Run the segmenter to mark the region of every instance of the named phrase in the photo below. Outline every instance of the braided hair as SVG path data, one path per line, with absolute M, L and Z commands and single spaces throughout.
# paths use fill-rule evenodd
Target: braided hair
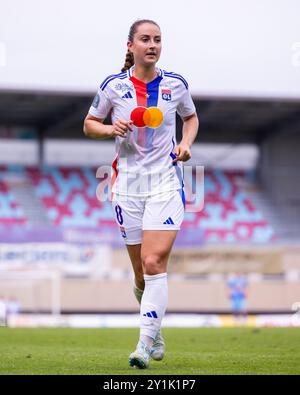
M 139 26 L 145 23 L 155 24 L 158 28 L 159 26 L 157 23 L 152 20 L 144 19 L 140 19 L 142 20 L 136 20 L 132 25 L 130 28 L 128 36 L 128 41 L 133 42 L 134 36 Z M 132 52 L 128 49 L 126 54 L 125 61 L 123 68 L 120 70 L 123 72 L 131 68 L 134 64 L 134 56 Z

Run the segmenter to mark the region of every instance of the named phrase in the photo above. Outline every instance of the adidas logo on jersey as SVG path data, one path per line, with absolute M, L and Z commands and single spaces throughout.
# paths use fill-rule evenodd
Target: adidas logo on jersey
M 162 224 L 170 224 L 174 225 L 174 223 L 171 217 L 170 217 Z
M 148 312 L 145 314 L 142 315 L 145 316 L 146 316 L 150 318 L 158 318 L 157 313 L 154 311 L 150 311 L 152 312 Z
M 127 93 L 122 96 L 122 98 L 133 98 L 133 97 L 130 91 L 127 92 Z

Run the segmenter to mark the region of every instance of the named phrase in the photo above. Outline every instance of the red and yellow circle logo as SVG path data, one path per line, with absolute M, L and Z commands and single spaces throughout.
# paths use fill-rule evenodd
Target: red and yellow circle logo
M 162 112 L 159 108 L 155 107 L 151 107 L 147 108 L 142 106 L 137 106 L 131 113 L 130 118 L 133 122 L 133 124 L 137 127 L 144 127 L 146 126 L 150 128 L 157 128 L 162 124 L 163 120 L 164 117 Z

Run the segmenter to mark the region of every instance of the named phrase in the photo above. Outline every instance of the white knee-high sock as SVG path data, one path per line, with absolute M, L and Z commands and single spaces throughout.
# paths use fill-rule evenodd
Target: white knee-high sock
M 167 306 L 168 300 L 168 290 L 167 273 L 160 273 L 162 274 L 150 275 L 144 274 L 145 286 L 141 302 L 140 319 L 141 324 L 140 327 L 140 339 L 145 338 L 145 336 L 149 337 L 154 340 L 161 326 L 162 318 L 164 317 Z

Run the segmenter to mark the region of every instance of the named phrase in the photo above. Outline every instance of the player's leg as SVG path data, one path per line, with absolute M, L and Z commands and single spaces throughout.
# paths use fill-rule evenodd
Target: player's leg
M 166 273 L 167 269 L 168 261 L 171 250 L 177 234 L 177 230 L 169 230 L 144 230 L 143 235 L 141 253 L 141 257 L 143 268 L 144 274 L 149 275 L 154 275 L 162 273 Z
M 134 273 L 135 277 L 133 287 L 134 294 L 140 306 L 144 290 L 144 284 L 143 270 L 141 256 L 141 244 L 135 245 L 128 245 L 127 243 L 126 247 L 130 258 Z M 134 353 L 131 353 L 129 357 L 129 365 L 136 367 L 143 369 L 148 367 L 149 363 L 149 350 L 143 345 L 145 344 L 139 343 Z
M 160 350 L 156 341 L 160 330 L 162 319 L 166 310 L 168 299 L 167 266 L 168 260 L 177 232 L 180 228 L 184 213 L 184 208 L 180 193 L 176 191 L 173 193 L 168 193 L 167 196 L 160 196 L 146 203 L 143 224 L 143 237 L 141 251 L 141 255 L 144 273 L 145 287 L 141 303 L 141 322 L 140 337 L 136 352 L 130 355 L 134 357 L 140 352 L 138 350 L 141 344 L 151 351 L 157 351 L 155 359 L 161 359 L 164 354 L 164 340 L 159 343 Z M 143 356 L 146 349 L 142 347 Z
M 168 298 L 167 269 L 168 260 L 173 243 L 176 237 L 177 231 L 144 231 L 141 253 L 144 271 L 145 287 L 141 302 L 141 323 L 140 336 L 137 348 L 130 356 L 129 359 L 131 366 L 136 366 L 140 368 L 144 368 L 148 367 L 150 354 L 155 360 L 161 360 L 164 355 L 164 341 L 160 330 L 161 322 L 166 310 Z
M 145 284 L 141 256 L 142 228 L 142 220 L 144 212 L 144 208 L 145 202 L 141 201 L 127 200 L 123 201 L 120 197 L 115 196 L 115 200 L 111 203 L 116 214 L 116 221 L 120 228 L 121 234 L 124 239 L 131 262 L 134 273 L 134 281 L 133 288 L 134 294 L 139 304 L 141 304 Z M 130 358 L 130 364 L 144 368 L 148 366 L 149 356 L 149 352 L 141 347 L 140 348 L 136 359 Z M 160 349 L 163 347 L 163 339 L 161 333 L 159 332 L 156 337 L 156 342 Z M 159 358 L 161 360 L 163 355 L 160 351 Z
M 144 280 L 141 256 L 141 244 L 137 245 L 127 245 L 127 248 L 133 268 L 135 274 L 135 278 L 133 287 L 133 291 L 136 298 L 140 306 L 144 290 L 145 283 Z M 161 329 L 157 334 L 151 350 L 151 357 L 155 360 L 159 361 L 163 359 L 165 351 L 165 344 Z
M 141 244 L 131 245 L 126 245 L 131 262 L 134 273 L 134 293 L 139 303 L 140 303 L 145 283 L 144 284 L 143 270 L 141 256 Z
M 143 232 L 143 242 L 141 252 L 142 261 L 144 274 L 145 286 L 141 307 L 141 327 L 140 336 L 151 348 L 161 327 L 161 323 L 166 311 L 168 300 L 168 292 L 167 269 L 168 261 L 171 250 L 177 234 L 177 230 L 163 230 L 165 231 L 155 230 L 153 231 L 147 230 Z
M 124 239 L 130 259 L 134 273 L 134 279 L 133 290 L 138 303 L 140 304 L 144 288 L 144 284 L 143 271 L 141 257 L 142 227 L 142 221 L 145 202 L 137 200 L 127 200 L 123 201 L 120 197 L 115 197 L 115 199 L 112 203 L 113 208 L 116 213 L 116 221 L 120 228 L 121 234 Z
M 138 300 L 142 298 L 142 294 L 144 286 L 144 282 L 142 265 L 140 251 L 141 251 L 142 231 L 142 221 L 144 209 L 144 203 L 140 201 L 129 200 L 125 201 L 120 197 L 115 196 L 112 202 L 112 207 L 116 214 L 116 221 L 120 228 L 121 234 L 125 241 L 134 272 L 135 278 L 134 283 L 134 288 L 135 294 Z M 144 368 L 148 367 L 149 359 L 149 351 L 141 343 L 138 349 L 137 347 L 138 354 L 133 358 L 129 359 L 129 361 L 132 366 L 136 366 L 140 368 Z
M 115 213 L 115 217 L 122 236 L 125 242 L 132 266 L 134 273 L 134 279 L 133 290 L 138 303 L 140 304 L 144 288 L 144 282 L 141 255 L 142 229 L 142 221 L 145 202 L 140 200 L 129 199 L 125 199 L 121 196 L 115 195 L 112 203 L 112 207 Z

